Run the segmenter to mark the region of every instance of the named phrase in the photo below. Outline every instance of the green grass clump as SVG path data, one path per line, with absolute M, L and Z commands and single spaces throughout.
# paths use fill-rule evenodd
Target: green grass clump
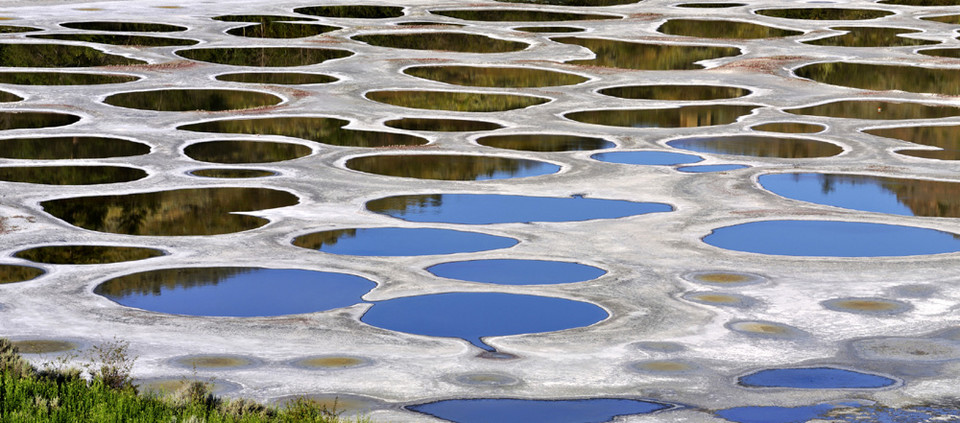
M 172 396 L 140 395 L 128 374 L 133 362 L 126 351 L 127 343 L 116 342 L 95 347 L 91 352 L 91 362 L 86 368 L 87 374 L 76 368 L 50 368 L 38 369 L 22 358 L 11 341 L 0 337 L 0 422 L 202 422 L 207 423 L 230 422 L 290 422 L 345 423 L 349 421 L 339 417 L 337 412 L 302 398 L 294 401 L 283 409 L 269 407 L 247 399 L 221 399 L 211 394 L 209 384 L 198 381 L 186 384 Z M 366 419 L 357 418 L 351 422 L 366 423 Z

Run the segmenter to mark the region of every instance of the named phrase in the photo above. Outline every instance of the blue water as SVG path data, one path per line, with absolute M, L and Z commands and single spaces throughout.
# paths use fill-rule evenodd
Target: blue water
M 739 378 L 739 384 L 750 387 L 777 387 L 811 389 L 838 389 L 861 388 L 880 388 L 896 384 L 895 380 L 877 375 L 862 373 L 854 371 L 827 367 L 809 368 L 773 369 L 759 371 Z
M 529 285 L 571 283 L 585 281 L 598 278 L 607 272 L 598 268 L 577 263 L 552 261 L 534 260 L 492 259 L 441 263 L 425 269 L 437 276 L 468 281 L 510 285 Z
M 960 251 L 960 240 L 954 234 L 931 229 L 894 225 L 857 222 L 780 220 L 755 222 L 715 229 L 702 240 L 708 244 L 726 249 L 763 254 L 797 256 L 864 257 L 890 256 L 903 256 L 948 253 Z
M 448 400 L 405 407 L 408 409 L 458 423 L 598 423 L 607 422 L 617 416 L 649 413 L 667 408 L 668 405 L 638 400 L 601 398 L 600 399 L 566 400 L 484 399 L 472 399 Z
M 610 219 L 649 213 L 673 211 L 673 207 L 667 204 L 572 197 L 563 198 L 476 194 L 436 194 L 432 195 L 411 195 L 388 197 L 370 201 L 366 206 L 368 210 L 415 222 L 437 222 L 467 224 L 486 224 L 520 222 L 553 222 L 576 221 L 595 219 Z
M 916 215 L 910 208 L 902 204 L 895 193 L 882 185 L 883 179 L 869 176 L 853 175 L 833 175 L 814 173 L 787 173 L 785 174 L 771 174 L 759 176 L 759 182 L 764 188 L 776 194 L 792 199 L 858 210 L 911 216 Z
M 718 411 L 716 415 L 726 420 L 739 423 L 803 423 L 821 417 L 826 413 L 840 406 L 856 407 L 860 404 L 851 402 L 847 403 L 830 404 L 826 403 L 808 406 L 796 407 L 758 406 L 737 407 Z
M 420 335 L 461 338 L 485 350 L 494 351 L 491 347 L 483 343 L 481 337 L 557 331 L 565 329 L 587 326 L 608 318 L 608 313 L 598 306 L 590 303 L 551 297 L 497 293 L 446 293 L 399 298 L 377 302 L 362 316 L 361 321 L 370 325 L 390 330 Z
M 750 166 L 734 164 L 719 164 L 715 165 L 684 166 L 677 168 L 678 171 L 690 173 L 699 173 L 720 172 L 747 168 Z
M 353 235 L 344 235 L 338 238 L 335 244 L 325 244 L 316 249 L 325 252 L 335 254 L 365 256 L 409 256 L 464 253 L 506 248 L 516 245 L 518 241 L 514 239 L 480 233 L 430 228 L 367 228 L 365 229 L 356 229 Z
M 680 153 L 657 151 L 621 151 L 619 152 L 613 152 L 599 153 L 589 156 L 593 159 L 605 162 L 625 164 L 644 165 L 668 165 L 688 164 L 703 161 L 701 157 L 694 155 Z
M 250 317 L 255 316 L 272 316 L 314 312 L 349 306 L 361 302 L 361 296 L 375 287 L 376 283 L 361 277 L 347 274 L 290 269 L 236 268 L 201 268 L 197 269 L 165 269 L 134 274 L 109 280 L 98 286 L 95 292 L 125 306 L 163 313 L 185 315 Z

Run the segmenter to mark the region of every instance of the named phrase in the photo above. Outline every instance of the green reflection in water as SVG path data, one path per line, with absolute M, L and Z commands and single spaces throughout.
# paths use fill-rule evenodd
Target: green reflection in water
M 960 126 L 915 126 L 913 127 L 906 127 L 865 130 L 866 133 L 878 136 L 897 139 L 927 146 L 937 147 L 942 150 L 898 150 L 897 153 L 915 157 L 942 160 L 960 160 Z
M 569 85 L 585 82 L 589 79 L 579 75 L 532 68 L 506 67 L 451 66 L 421 66 L 404 69 L 404 73 L 417 77 L 456 85 L 467 86 L 513 88 L 538 87 Z
M 25 67 L 48 68 L 71 67 L 83 67 L 145 64 L 146 62 L 139 60 L 104 53 L 91 47 L 56 44 L 6 44 L 0 44 L 0 67 Z
M 245 178 L 256 178 L 276 175 L 276 173 L 271 171 L 255 169 L 229 169 L 211 168 L 209 169 L 200 169 L 189 172 L 192 175 L 200 177 L 217 178 L 228 178 L 232 179 Z
M 214 17 L 210 19 L 221 21 L 230 22 L 242 22 L 259 23 L 301 21 L 316 21 L 317 19 L 313 18 L 298 16 L 268 15 L 223 15 L 221 16 Z
M 947 48 L 945 49 L 932 49 L 920 50 L 919 53 L 924 55 L 940 57 L 956 58 L 960 58 L 960 48 Z
M 762 15 L 781 18 L 805 20 L 864 20 L 873 19 L 894 14 L 888 11 L 868 9 L 821 8 L 788 8 L 786 9 L 773 9 L 757 10 L 755 13 Z
M 285 39 L 309 37 L 336 30 L 341 29 L 341 27 L 313 24 L 292 23 L 282 22 L 263 22 L 265 23 L 245 26 L 228 30 L 226 33 L 231 35 L 252 38 L 280 38 Z
M 905 178 L 885 177 L 870 175 L 832 174 L 815 174 L 818 179 L 820 196 L 814 197 L 803 194 L 804 189 L 784 187 L 782 191 L 773 190 L 776 194 L 799 200 L 858 210 L 916 216 L 956 218 L 960 217 L 960 183 L 956 182 Z M 859 202 L 855 200 L 846 201 L 833 191 L 844 185 L 851 185 L 855 187 L 838 189 L 848 192 L 861 184 L 867 193 Z M 888 195 L 882 192 L 893 194 L 895 201 L 887 200 Z M 899 211 L 903 206 L 909 207 L 909 212 Z
M 342 238 L 352 238 L 356 237 L 357 229 L 345 229 L 341 230 L 335 230 L 316 232 L 296 237 L 291 244 L 299 247 L 316 250 L 320 250 L 324 246 L 331 246 L 336 244 Z
M 147 154 L 151 151 L 149 145 L 122 139 L 101 137 L 47 137 L 45 138 L 28 138 L 0 139 L 0 158 L 43 160 L 77 159 L 123 157 Z
M 0 25 L 0 34 L 5 33 L 20 33 L 27 32 L 40 31 L 43 29 L 30 27 L 12 26 Z
M 622 19 L 622 16 L 573 13 L 551 12 L 526 9 L 471 9 L 469 10 L 444 10 L 432 11 L 429 13 L 460 19 L 474 21 L 509 22 L 517 22 L 566 21 L 589 20 Z
M 401 129 L 420 131 L 451 132 L 460 132 L 485 131 L 503 128 L 503 126 L 496 123 L 483 121 L 452 119 L 418 118 L 403 118 L 384 122 L 385 126 Z
M 824 125 L 796 122 L 775 122 L 771 123 L 756 125 L 749 128 L 758 131 L 778 132 L 783 133 L 815 133 L 820 132 L 826 129 Z
M 921 93 L 930 93 L 955 96 L 960 94 L 960 73 L 955 69 L 943 68 L 939 69 L 911 66 L 896 66 L 856 63 L 833 62 L 829 63 L 821 63 L 805 66 L 794 71 L 797 76 L 808 78 L 823 83 L 872 90 L 896 90 Z
M 372 19 L 378 19 L 393 18 L 403 16 L 403 8 L 391 6 L 355 5 L 339 5 L 337 6 L 326 6 L 306 7 L 294 9 L 294 12 L 310 15 L 328 17 L 349 18 Z
M 805 108 L 784 110 L 794 114 L 859 119 L 883 119 L 887 120 L 910 119 L 933 119 L 960 115 L 960 108 L 948 106 L 923 104 L 919 103 L 880 101 L 861 101 L 850 100 L 833 102 Z
M 11 283 L 26 281 L 33 279 L 45 273 L 42 269 L 26 266 L 0 264 L 0 284 Z
M 198 44 L 199 42 L 195 40 L 163 37 L 158 37 L 138 35 L 96 34 L 41 34 L 39 35 L 29 35 L 30 38 L 89 42 L 94 43 L 114 45 L 139 46 L 151 47 L 160 46 L 186 46 Z
M 770 27 L 746 22 L 711 20 L 677 19 L 670 19 L 656 30 L 669 35 L 675 35 L 708 38 L 733 39 L 752 39 L 786 37 L 803 34 L 804 32 Z
M 209 141 L 188 145 L 183 152 L 192 159 L 205 162 L 235 164 L 244 163 L 263 163 L 285 161 L 309 155 L 313 152 L 309 147 L 299 144 L 287 143 L 251 141 Z
M 6 84 L 23 85 L 90 85 L 124 83 L 140 80 L 140 77 L 125 75 L 97 74 L 53 72 L 0 72 L 0 83 Z
M 274 118 L 243 119 L 210 121 L 186 125 L 176 128 L 182 130 L 201 132 L 231 133 L 286 136 L 304 139 L 330 145 L 361 147 L 412 146 L 427 144 L 428 140 L 412 135 L 393 133 L 355 130 L 341 128 L 349 123 L 345 120 L 325 117 L 280 117 Z
M 831 143 L 811 139 L 797 138 L 786 138 L 750 135 L 742 135 L 738 136 L 724 136 L 687 138 L 667 142 L 672 147 L 699 152 L 727 154 L 757 157 L 794 158 L 807 158 L 830 157 L 839 154 L 844 150 L 839 146 Z
M 466 25 L 460 24 L 451 23 L 443 22 L 419 21 L 411 21 L 409 22 L 404 22 L 396 23 L 396 25 L 401 26 L 426 26 L 430 27 L 434 26 L 459 27 L 463 27 Z
M 270 106 L 279 104 L 283 100 L 275 95 L 254 91 L 189 89 L 175 89 L 173 90 L 162 90 L 127 92 L 115 94 L 107 97 L 103 102 L 115 106 L 145 110 L 166 111 L 213 111 L 236 110 Z
M 690 8 L 725 8 L 745 6 L 747 4 L 741 3 L 685 3 L 677 5 L 677 7 Z
M 252 272 L 259 270 L 255 268 L 233 267 L 206 267 L 202 268 L 184 268 L 158 269 L 126 275 L 112 279 L 95 287 L 95 293 L 112 298 L 118 298 L 136 295 L 143 295 L 148 294 L 159 295 L 162 291 L 215 285 L 234 276 Z
M 262 84 L 289 85 L 300 85 L 330 83 L 338 81 L 338 79 L 328 75 L 309 73 L 233 73 L 229 74 L 218 75 L 216 79 L 222 81 L 247 83 Z
M 288 192 L 263 188 L 231 188 L 206 188 L 186 189 L 119 195 L 67 198 L 42 202 L 41 205 L 46 212 L 73 225 L 94 231 L 133 235 L 178 236 L 226 234 L 257 228 L 269 223 L 268 219 L 235 213 L 283 207 L 298 204 L 298 197 Z
M 735 87 L 714 86 L 704 85 L 646 85 L 642 86 L 628 86 L 607 88 L 597 91 L 601 94 L 620 98 L 652 100 L 677 101 L 691 101 L 725 99 L 741 97 L 750 94 L 751 90 Z
M 513 28 L 517 31 L 535 33 L 565 33 L 582 32 L 586 30 L 583 28 L 575 27 L 553 26 L 530 26 L 528 27 L 521 27 Z
M 61 26 L 74 29 L 103 31 L 126 32 L 176 32 L 188 30 L 182 26 L 154 23 L 130 22 L 92 21 L 90 22 L 72 22 L 60 24 Z
M 926 17 L 920 18 L 924 20 L 946 23 L 956 25 L 960 25 L 960 15 L 956 14 L 955 15 L 951 15 L 931 17 Z
M 0 112 L 0 130 L 35 128 L 55 127 L 68 125 L 79 121 L 80 117 L 74 115 L 50 112 Z
M 739 55 L 741 50 L 731 47 L 689 46 L 646 44 L 602 39 L 588 38 L 560 37 L 552 40 L 562 43 L 584 46 L 596 54 L 595 59 L 567 61 L 569 64 L 644 70 L 673 70 L 700 69 L 704 67 L 694 63 L 699 61 Z
M 578 6 L 595 7 L 610 6 L 636 3 L 641 0 L 495 0 L 500 2 L 511 3 L 544 4 L 548 5 L 567 6 Z
M 520 109 L 549 102 L 551 99 L 523 95 L 433 91 L 391 91 L 372 91 L 366 94 L 367 98 L 375 101 L 402 107 L 436 110 L 445 110 L 467 112 L 494 112 Z
M 921 45 L 940 44 L 936 41 L 922 40 L 902 37 L 898 34 L 919 34 L 919 31 L 903 28 L 865 27 L 835 27 L 831 29 L 849 32 L 846 34 L 802 42 L 806 44 L 824 46 L 859 47 L 883 47 L 916 46 Z
M 141 260 L 164 255 L 163 251 L 150 248 L 88 245 L 58 245 L 32 248 L 18 252 L 13 256 L 35 262 L 51 264 L 102 264 Z
M 604 139 L 571 135 L 539 134 L 520 134 L 516 135 L 487 136 L 477 139 L 477 144 L 497 148 L 526 151 L 550 152 L 594 150 L 615 147 L 615 144 Z
M 548 163 L 531 160 L 502 157 L 462 155 L 418 155 L 406 154 L 404 155 L 386 155 L 366 156 L 349 159 L 346 163 L 347 168 L 363 172 L 389 176 L 423 179 L 468 181 L 532 176 L 554 172 L 559 169 L 538 170 L 545 165 L 551 167 Z
M 760 106 L 728 105 L 713 105 L 711 106 L 689 106 L 665 109 L 596 110 L 569 113 L 563 116 L 570 119 L 581 122 L 600 125 L 645 128 L 692 127 L 722 125 L 734 122 L 740 117 L 748 114 Z
M 23 167 L 0 167 L 0 181 L 28 183 L 50 185 L 89 185 L 127 182 L 141 179 L 147 176 L 146 172 L 140 169 L 114 166 L 27 166 Z
M 180 56 L 189 59 L 213 63 L 242 66 L 277 67 L 302 66 L 321 63 L 325 61 L 351 56 L 355 53 L 346 50 L 313 48 L 275 47 L 256 48 L 252 47 L 235 47 L 233 48 L 209 48 L 180 50 L 175 53 Z
M 3 91 L 0 91 L 0 102 L 14 102 L 24 100 L 21 97 L 11 93 Z
M 427 50 L 480 53 L 498 53 L 518 51 L 526 49 L 530 45 L 526 43 L 493 38 L 482 35 L 450 32 L 429 32 L 427 33 L 383 34 L 354 36 L 352 39 L 370 44 L 375 46 L 406 49 Z

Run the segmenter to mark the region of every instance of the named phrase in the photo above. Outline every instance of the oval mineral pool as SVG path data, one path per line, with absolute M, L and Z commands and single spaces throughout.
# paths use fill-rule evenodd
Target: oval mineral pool
M 48 34 L 30 35 L 29 38 L 84 42 L 113 45 L 144 47 L 179 46 L 188 46 L 198 44 L 198 40 L 176 38 L 134 35 L 104 34 L 83 33 L 79 34 Z
M 44 274 L 44 270 L 35 267 L 4 264 L 0 264 L 0 284 L 13 283 L 26 281 L 34 279 Z
M 108 66 L 115 65 L 121 66 L 146 64 L 146 62 L 121 56 L 108 54 L 89 47 L 63 44 L 21 44 L 5 43 L 0 45 L 0 67 L 20 67 L 43 68 L 78 67 Z
M 605 270 L 577 263 L 539 260 L 499 259 L 490 259 L 441 263 L 425 269 L 435 275 L 441 277 L 468 281 L 506 285 L 529 285 L 574 283 L 595 279 L 605 274 Z
M 143 169 L 114 166 L 19 166 L 17 167 L 0 167 L 0 181 L 52 185 L 86 185 L 120 183 L 146 178 L 147 174 Z
M 557 173 L 561 166 L 550 163 L 533 160 L 494 156 L 421 154 L 404 154 L 402 155 L 379 155 L 355 157 L 346 161 L 345 166 L 351 170 L 387 176 L 423 179 L 471 181 L 530 177 Z
M 520 51 L 530 47 L 528 43 L 488 37 L 483 35 L 454 32 L 426 32 L 422 33 L 402 33 L 361 35 L 350 37 L 354 40 L 381 47 L 404 49 L 427 50 L 472 53 L 502 53 Z
M 179 89 L 175 90 L 161 90 L 126 92 L 110 95 L 103 102 L 114 106 L 144 110 L 167 111 L 214 111 L 237 110 L 272 106 L 284 101 L 279 97 L 267 93 L 255 91 L 223 90 L 217 89 Z
M 188 28 L 181 26 L 157 23 L 131 22 L 107 21 L 90 21 L 86 22 L 75 22 L 61 23 L 60 25 L 67 28 L 98 31 L 127 32 L 177 32 L 186 31 Z
M 238 27 L 226 31 L 227 34 L 241 37 L 254 38 L 283 39 L 306 38 L 341 29 L 341 27 L 308 23 L 274 22 L 273 21 Z
M 909 149 L 897 150 L 896 153 L 914 157 L 941 160 L 960 160 L 960 150 L 955 141 L 960 134 L 960 126 L 922 126 L 900 127 L 867 130 L 863 132 L 873 135 L 902 140 L 917 144 L 930 146 L 939 148 L 939 150 L 917 150 Z
M 751 94 L 750 90 L 738 87 L 703 85 L 635 85 L 633 86 L 623 86 L 600 89 L 598 93 L 619 98 L 634 99 L 672 101 L 700 101 L 737 98 Z
M 843 152 L 843 148 L 833 143 L 806 138 L 795 138 L 752 135 L 735 135 L 731 136 L 714 136 L 678 139 L 668 142 L 667 145 L 677 148 L 704 153 L 713 153 L 760 157 L 795 158 L 814 158 L 835 156 Z
M 436 222 L 466 224 L 487 224 L 525 222 L 563 222 L 599 219 L 613 219 L 642 214 L 673 211 L 673 207 L 667 204 L 575 197 L 540 197 L 485 194 L 419 194 L 387 197 L 367 202 L 366 206 L 368 210 L 413 222 Z
M 81 118 L 75 115 L 51 112 L 24 112 L 12 111 L 10 112 L 0 112 L 0 130 L 25 129 L 44 128 L 64 126 L 78 122 Z
M 695 155 L 661 151 L 616 151 L 618 152 L 599 153 L 589 156 L 595 160 L 611 163 L 641 165 L 660 165 L 667 166 L 696 163 L 704 160 L 703 158 Z
M 404 69 L 404 73 L 415 77 L 437 81 L 455 85 L 466 86 L 508 88 L 546 87 L 553 86 L 573 85 L 586 82 L 588 78 L 574 74 L 542 69 L 513 67 L 471 66 L 417 66 Z
M 331 5 L 327 6 L 323 6 L 303 7 L 294 9 L 294 12 L 308 15 L 341 18 L 368 19 L 383 19 L 400 17 L 404 15 L 403 7 L 393 6 L 365 5 Z
M 47 137 L 0 139 L 0 158 L 39 160 L 60 160 L 123 157 L 142 155 L 150 153 L 151 147 L 145 144 L 124 139 L 115 138 L 78 136 L 76 137 Z
M 564 117 L 575 121 L 598 125 L 641 128 L 660 128 L 697 127 L 730 124 L 742 117 L 748 115 L 761 106 L 749 105 L 710 105 L 708 106 L 688 106 L 658 109 L 617 109 L 591 110 L 567 113 Z
M 402 118 L 384 122 L 384 125 L 394 128 L 418 131 L 447 132 L 462 132 L 485 131 L 493 130 L 503 128 L 502 125 L 492 122 L 472 120 L 452 119 L 424 118 Z
M 674 19 L 670 19 L 656 30 L 664 34 L 705 38 L 730 39 L 756 39 L 786 37 L 804 34 L 802 31 L 798 31 L 772 27 L 746 22 L 718 20 Z
M 461 338 L 480 348 L 490 351 L 495 350 L 483 342 L 482 337 L 549 332 L 592 325 L 609 317 L 605 310 L 595 304 L 552 297 L 498 293 L 444 293 L 398 298 L 376 302 L 360 319 L 364 323 L 384 329 L 420 335 Z
M 235 164 L 256 163 L 269 163 L 290 160 L 306 156 L 312 153 L 312 149 L 301 144 L 259 141 L 230 141 L 209 141 L 192 144 L 184 148 L 184 154 L 195 160 L 213 163 Z
M 684 3 L 675 5 L 675 7 L 688 8 L 728 8 L 745 6 L 747 4 L 741 3 Z
M 688 166 L 678 167 L 677 170 L 681 172 L 690 173 L 700 173 L 723 172 L 751 167 L 746 165 L 730 164 L 718 164 L 716 165 L 708 165 Z
M 430 228 L 359 228 L 318 232 L 296 237 L 292 245 L 333 254 L 363 256 L 408 256 L 450 254 L 483 251 L 512 247 L 519 242 L 515 239 L 479 233 Z
M 176 129 L 199 132 L 253 134 L 258 135 L 275 135 L 293 137 L 330 145 L 357 147 L 377 147 L 421 145 L 429 143 L 428 139 L 406 134 L 346 129 L 342 128 L 350 123 L 346 120 L 326 117 L 277 117 L 273 118 L 233 119 L 207 121 L 180 126 Z
M 361 277 L 347 274 L 293 269 L 278 269 L 231 267 L 217 268 L 179 268 L 155 270 L 123 276 L 109 280 L 97 286 L 94 292 L 122 305 L 161 313 L 202 316 L 226 316 L 239 317 L 272 316 L 318 312 L 348 306 L 362 302 L 361 296 L 376 287 L 376 283 Z
M 524 27 L 517 27 L 513 30 L 524 32 L 535 33 L 567 33 L 584 32 L 586 29 L 578 27 L 556 26 L 526 26 Z
M 874 19 L 885 16 L 892 15 L 893 12 L 883 10 L 869 9 L 820 8 L 783 8 L 781 9 L 768 9 L 756 10 L 755 13 L 766 16 L 789 19 L 806 20 L 865 20 Z
M 464 20 L 490 22 L 533 22 L 566 21 L 603 20 L 612 19 L 623 19 L 617 15 L 607 15 L 561 12 L 553 12 L 528 9 L 459 9 L 457 10 L 431 10 L 430 13 Z
M 384 91 L 374 91 L 366 93 L 365 97 L 371 100 L 400 107 L 433 110 L 445 110 L 463 112 L 497 112 L 521 109 L 550 102 L 550 98 L 523 95 L 488 93 L 476 93 L 460 91 L 453 92 L 447 91 L 395 90 L 388 90 Z
M 164 252 L 158 249 L 135 247 L 109 246 L 102 245 L 57 245 L 31 248 L 17 252 L 13 256 L 34 262 L 52 264 L 105 264 L 141 260 L 149 258 L 163 256 Z
M 292 85 L 301 85 L 330 83 L 338 81 L 337 78 L 323 74 L 307 73 L 281 72 L 283 73 L 236 73 L 217 75 L 216 79 L 220 81 L 238 82 L 242 83 L 259 84 Z
M 952 217 L 960 217 L 960 183 L 956 182 L 885 177 L 868 175 L 805 173 L 763 174 L 757 179 L 764 188 L 778 195 L 797 200 L 857 210 L 911 216 Z
M 237 179 L 242 178 L 257 178 L 277 175 L 277 172 L 267 170 L 255 169 L 240 169 L 209 168 L 205 169 L 199 169 L 189 172 L 189 174 L 200 177 L 215 178 Z
M 12 345 L 17 348 L 20 354 L 47 354 L 64 352 L 74 350 L 80 348 L 77 343 L 65 340 L 51 339 L 25 339 L 12 341 Z
M 512 135 L 487 136 L 476 139 L 477 144 L 497 148 L 524 151 L 551 152 L 593 150 L 612 148 L 616 146 L 615 143 L 599 138 L 571 135 L 545 134 L 516 134 Z
M 488 422 L 511 423 L 545 422 L 558 423 L 598 423 L 611 421 L 618 416 L 645 414 L 669 408 L 666 404 L 630 399 L 604 398 L 552 400 L 510 399 L 499 398 L 495 399 L 465 399 L 447 400 L 405 407 L 410 410 L 458 423 L 484 423 Z
M 951 233 L 925 228 L 861 222 L 827 221 L 776 220 L 747 223 L 716 229 L 702 239 L 708 244 L 725 249 L 762 254 L 797 256 L 869 257 L 905 256 L 950 253 L 960 251 L 960 236 Z
M 812 368 L 792 368 L 763 370 L 738 378 L 738 383 L 747 387 L 770 387 L 812 389 L 874 389 L 889 386 L 897 383 L 894 379 L 872 374 L 863 373 L 850 370 L 826 367 L 816 367 Z
M 261 48 L 245 47 L 233 47 L 231 48 L 207 48 L 179 50 L 174 53 L 180 56 L 189 59 L 206 62 L 238 66 L 277 67 L 284 67 L 314 65 L 330 60 L 351 56 L 355 53 L 350 51 L 337 49 L 309 48 L 281 47 L 265 47 Z
M 806 41 L 802 42 L 806 44 L 824 46 L 855 47 L 891 47 L 939 44 L 938 41 L 925 40 L 903 37 L 904 34 L 921 34 L 921 32 L 912 29 L 904 28 L 874 27 L 832 27 L 831 30 L 847 31 L 846 34 Z
M 886 120 L 915 119 L 933 119 L 956 116 L 960 115 L 960 107 L 944 105 L 909 102 L 879 101 L 847 100 L 845 101 L 838 101 L 802 108 L 784 110 L 789 113 L 804 115 L 820 116 L 836 118 Z
M 729 47 L 648 44 L 596 38 L 563 37 L 551 38 L 560 43 L 577 45 L 585 47 L 595 53 L 596 58 L 590 59 L 566 61 L 565 63 L 577 65 L 606 67 L 643 70 L 676 70 L 701 69 L 705 67 L 698 63 L 702 61 L 739 55 L 741 51 L 737 48 Z
M 41 202 L 44 211 L 69 223 L 86 229 L 103 232 L 136 235 L 173 236 L 210 235 L 238 232 L 258 228 L 270 222 L 266 219 L 236 212 L 250 212 L 299 204 L 299 198 L 290 192 L 263 188 L 222 187 L 218 188 L 199 188 L 100 196 L 65 198 Z
M 139 76 L 110 74 L 75 73 L 69 72 L 0 72 L 0 83 L 4 84 L 23 85 L 91 85 L 125 83 L 140 80 Z
M 636 3 L 641 0 L 496 0 L 500 2 L 511 3 L 519 3 L 538 4 L 562 6 L 602 7 Z
M 881 90 L 896 90 L 919 93 L 927 93 L 954 96 L 960 95 L 960 78 L 957 74 L 955 69 L 945 68 L 933 68 L 913 66 L 867 64 L 859 63 L 829 62 L 809 65 L 797 69 L 793 72 L 798 76 L 833 85 L 858 88 L 876 91 Z
M 826 127 L 820 124 L 805 123 L 801 122 L 772 122 L 770 123 L 755 125 L 750 127 L 751 130 L 784 133 L 816 133 L 824 131 Z

